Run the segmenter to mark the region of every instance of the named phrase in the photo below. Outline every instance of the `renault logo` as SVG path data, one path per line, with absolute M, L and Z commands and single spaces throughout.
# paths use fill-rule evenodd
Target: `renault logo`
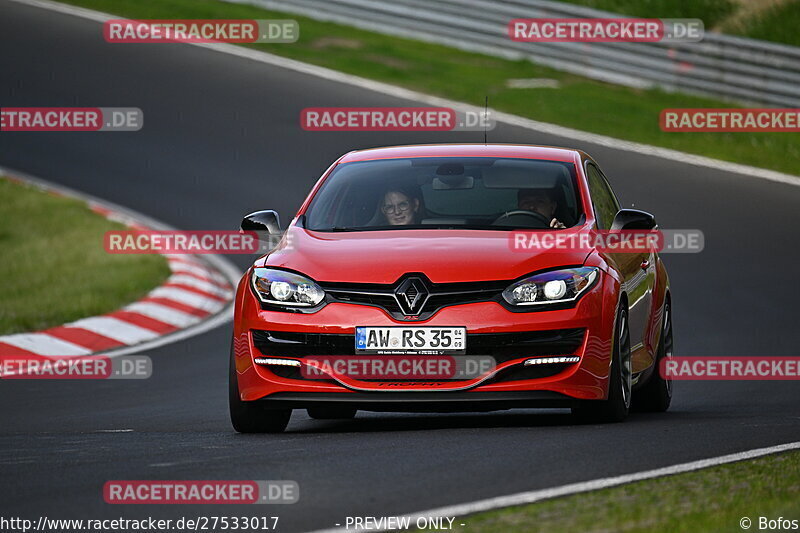
M 395 297 L 403 313 L 407 315 L 418 314 L 422 308 L 430 293 L 421 279 L 416 277 L 410 277 L 405 280 L 399 285 L 395 291 Z

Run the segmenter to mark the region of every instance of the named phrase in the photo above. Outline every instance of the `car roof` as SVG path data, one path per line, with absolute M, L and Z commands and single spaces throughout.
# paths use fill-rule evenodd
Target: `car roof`
M 424 157 L 505 157 L 548 160 L 566 162 L 574 162 L 579 159 L 581 154 L 578 150 L 558 147 L 512 144 L 488 144 L 477 143 L 473 144 L 433 144 L 394 146 L 352 151 L 341 158 L 339 163 L 385 159 Z

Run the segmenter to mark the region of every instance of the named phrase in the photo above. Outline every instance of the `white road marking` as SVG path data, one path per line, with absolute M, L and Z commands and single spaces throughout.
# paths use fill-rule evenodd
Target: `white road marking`
M 47 334 L 41 333 L 23 333 L 21 334 L 14 334 L 0 337 L 0 342 L 13 345 L 25 350 L 44 356 L 77 356 L 90 354 L 92 351 L 83 347 Z
M 147 351 L 187 339 L 191 338 L 231 322 L 233 318 L 234 303 L 231 301 L 210 318 L 202 321 L 193 326 L 159 337 L 156 339 L 134 346 L 127 346 L 105 352 L 101 354 L 110 357 L 118 357 L 133 354 L 141 354 Z
M 742 164 L 723 161 L 707 157 L 615 138 L 548 123 L 533 120 L 492 110 L 493 116 L 496 121 L 543 133 L 616 149 L 664 159 L 787 184 L 800 186 L 800 176 L 792 175 Z M 230 44 L 186 43 L 192 45 L 311 75 L 316 77 L 350 85 L 399 98 L 441 107 L 450 107 L 458 111 L 481 111 L 482 108 L 459 102 L 352 75 L 255 50 Z M 15 2 L 100 22 L 118 18 L 118 16 L 78 7 L 61 4 L 47 0 L 10 0 Z
M 172 272 L 177 273 L 189 273 L 219 282 L 225 282 L 225 280 L 204 267 L 200 267 L 181 262 L 170 261 L 169 266 Z
M 760 457 L 792 450 L 800 449 L 800 441 L 770 447 L 762 448 L 655 469 L 629 474 L 570 484 L 552 488 L 524 492 L 445 507 L 404 515 L 413 522 L 419 517 L 457 517 L 507 507 L 529 504 L 549 499 L 608 488 L 639 481 L 689 472 L 711 467 Z M 344 531 L 343 527 L 316 531 L 312 533 L 330 533 Z M 350 527 L 347 531 L 363 531 L 363 529 Z M 390 512 L 384 514 L 390 517 Z
M 100 335 L 114 339 L 124 344 L 135 344 L 158 337 L 159 333 L 135 325 L 113 317 L 103 316 L 99 316 L 79 320 L 65 325 L 69 327 L 78 327 L 92 331 Z
M 161 254 L 167 258 L 169 263 L 171 267 L 174 265 L 182 265 L 193 266 L 199 268 L 204 268 L 201 262 L 190 259 L 180 255 L 168 254 Z
M 201 280 L 195 277 L 186 275 L 176 274 L 167 279 L 167 283 L 174 283 L 189 286 L 207 293 L 221 297 L 226 298 L 231 297 L 232 291 L 228 289 L 224 289 L 213 283 Z
M 800 448 L 800 441 L 768 448 L 764 448 L 637 473 L 494 498 L 412 514 L 412 519 L 418 516 L 450 516 L 468 514 L 509 506 L 525 504 L 566 495 L 612 487 L 637 481 L 681 473 Z M 777 182 L 800 186 L 800 177 L 778 172 L 623 140 L 532 120 L 504 113 L 493 112 L 497 121 L 541 132 L 617 149 Z M 401 98 L 442 106 L 472 110 L 479 109 L 474 106 L 429 95 L 265 53 L 226 44 L 194 44 L 199 46 L 339 82 Z M 10 0 L 20 3 L 102 22 L 116 17 L 104 13 L 44 0 Z M 144 346 L 131 347 L 113 351 L 109 355 L 117 356 L 147 348 L 153 348 L 195 335 L 229 321 L 223 312 L 215 320 L 206 322 L 206 327 L 199 331 L 185 330 Z M 229 274 L 237 271 L 228 264 L 224 270 Z M 341 531 L 341 528 L 320 531 Z M 236 276 L 230 278 L 235 285 Z
M 199 309 L 210 312 L 218 309 L 222 307 L 225 303 L 209 298 L 205 297 L 196 293 L 175 287 L 160 287 L 150 292 L 148 296 L 153 297 L 165 298 Z
M 0 173 L 31 184 L 44 190 L 50 190 L 67 197 L 78 199 L 90 204 L 119 213 L 153 229 L 167 231 L 177 229 L 171 226 L 133 210 L 76 190 L 41 179 L 13 169 L 0 167 Z M 184 329 L 132 346 L 125 346 L 98 353 L 110 357 L 117 357 L 132 354 L 137 354 L 199 335 L 232 321 L 234 303 L 230 300 L 212 316 Z M 211 265 L 211 269 L 202 269 L 201 275 L 208 277 L 212 275 L 223 283 L 235 287 L 242 275 L 242 271 L 223 256 L 208 254 L 203 256 L 203 262 Z M 22 335 L 42 335 L 35 333 L 21 334 Z M 4 342 L 4 337 L 0 337 L 0 342 Z M 82 346 L 77 349 L 86 350 Z M 76 355 L 86 355 L 84 352 Z M 218 306 L 221 302 L 215 302 Z
M 123 308 L 123 310 L 135 312 L 176 327 L 182 328 L 202 320 L 200 317 L 186 313 L 176 309 L 153 302 L 136 302 Z
M 800 177 L 765 169 L 723 161 L 664 148 L 647 145 L 533 120 L 495 111 L 494 116 L 497 121 L 539 132 L 640 154 L 796 186 L 800 186 Z M 459 102 L 433 96 L 317 66 L 250 49 L 228 44 L 193 43 L 193 45 L 314 76 L 400 98 L 437 106 L 451 107 L 458 110 L 480 110 L 480 108 Z M 234 304 L 230 301 L 225 311 L 189 330 L 180 331 L 139 347 L 127 347 L 110 351 L 107 355 L 116 356 L 165 345 L 215 328 L 229 320 Z M 118 17 L 109 14 L 46 0 L 10 0 L 18 3 L 96 21 L 101 23 Z M 29 181 L 84 199 L 126 215 L 132 216 L 155 229 L 174 229 L 164 224 L 150 219 L 133 211 L 64 187 L 54 186 L 46 182 L 25 176 Z M 205 258 L 223 273 L 232 286 L 237 286 L 239 270 L 224 258 L 210 255 Z M 170 267 L 177 272 L 184 271 L 203 276 L 209 274 L 186 264 L 179 266 L 177 261 L 170 261 Z

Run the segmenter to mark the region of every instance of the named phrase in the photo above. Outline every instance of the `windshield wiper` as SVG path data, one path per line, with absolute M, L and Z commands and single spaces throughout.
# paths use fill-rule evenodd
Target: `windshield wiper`
M 360 231 L 363 229 L 361 228 L 341 226 L 335 226 L 330 228 L 317 230 L 315 231 L 336 232 L 347 232 Z

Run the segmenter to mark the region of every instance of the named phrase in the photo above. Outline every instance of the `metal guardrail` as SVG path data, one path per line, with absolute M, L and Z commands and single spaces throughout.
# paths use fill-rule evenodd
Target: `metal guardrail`
M 680 91 L 751 104 L 800 108 L 800 48 L 707 32 L 702 42 L 695 43 L 533 43 L 512 41 L 507 34 L 507 23 L 514 18 L 578 18 L 621 17 L 619 15 L 580 6 L 544 0 L 225 0 L 230 2 L 244 3 L 402 37 L 443 44 L 466 50 L 512 59 L 525 59 L 560 70 L 607 82 L 641 88 L 658 87 L 670 91 Z

